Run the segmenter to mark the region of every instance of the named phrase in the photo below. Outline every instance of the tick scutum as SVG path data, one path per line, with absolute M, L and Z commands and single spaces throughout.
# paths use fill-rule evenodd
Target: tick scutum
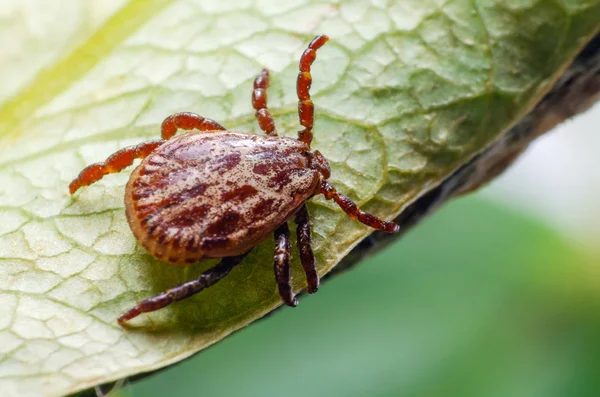
M 173 138 L 146 157 L 131 175 L 125 194 L 127 219 L 135 236 L 150 253 L 175 265 L 186 265 L 201 259 L 240 255 L 262 241 L 276 228 L 292 216 L 302 203 L 317 191 L 321 175 L 317 171 L 306 166 L 308 162 L 304 154 L 310 150 L 307 145 L 295 139 L 217 131 L 212 133 L 193 132 Z

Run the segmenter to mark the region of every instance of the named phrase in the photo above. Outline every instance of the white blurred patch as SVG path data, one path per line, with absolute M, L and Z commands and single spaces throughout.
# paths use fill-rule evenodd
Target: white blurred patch
M 523 156 L 504 174 L 483 191 L 484 195 L 511 205 L 515 205 L 546 220 L 560 231 L 589 244 L 596 244 L 600 235 L 600 107 L 600 102 L 584 113 L 560 125 L 553 131 L 534 142 Z

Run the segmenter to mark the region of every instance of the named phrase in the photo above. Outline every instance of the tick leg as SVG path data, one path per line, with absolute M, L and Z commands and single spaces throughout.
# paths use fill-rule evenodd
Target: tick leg
M 173 303 L 187 298 L 202 291 L 218 282 L 230 272 L 232 268 L 241 263 L 243 259 L 249 252 L 238 256 L 223 258 L 219 264 L 212 268 L 202 273 L 197 279 L 186 282 L 156 296 L 141 301 L 133 308 L 128 311 L 118 318 L 118 322 L 123 326 L 128 321 L 143 313 L 155 311 L 167 306 Z
M 324 180 L 321 184 L 320 191 L 325 197 L 328 200 L 333 199 L 338 205 L 343 210 L 353 219 L 355 219 L 366 225 L 371 227 L 377 230 L 381 230 L 388 233 L 397 233 L 400 229 L 399 225 L 393 222 L 384 221 L 374 215 L 361 210 L 351 199 L 344 195 L 337 192 L 333 186 L 328 181 Z
M 253 107 L 256 111 L 255 115 L 257 119 L 259 126 L 267 135 L 274 136 L 278 136 L 275 126 L 274 121 L 267 107 L 267 89 L 269 85 L 269 73 L 267 69 L 263 69 L 261 73 L 256 78 L 254 82 L 254 87 L 252 95 L 252 103 Z
M 291 266 L 290 262 L 291 260 L 289 232 L 287 221 L 274 231 L 276 247 L 275 246 L 274 265 L 274 270 L 276 282 L 278 286 L 279 292 L 282 299 L 287 305 L 293 307 L 297 306 L 298 302 L 294 296 L 292 288 L 290 283 L 291 279 L 291 273 L 290 275 Z
M 201 131 L 208 131 L 225 130 L 224 127 L 215 121 L 201 116 L 194 113 L 185 112 L 174 114 L 166 118 L 163 122 L 161 128 L 161 135 L 163 139 L 168 140 L 175 134 L 178 129 L 188 130 L 197 129 Z
M 77 177 L 70 183 L 69 188 L 71 194 L 74 194 L 80 187 L 89 185 L 99 180 L 105 175 L 112 173 L 116 173 L 131 165 L 136 158 L 144 158 L 166 141 L 161 139 L 144 142 L 134 146 L 130 146 L 120 150 L 111 155 L 103 162 L 95 163 L 90 165 L 83 169 Z
M 297 80 L 298 111 L 300 124 L 305 128 L 299 132 L 299 140 L 310 146 L 313 138 L 312 130 L 314 121 L 314 105 L 310 96 L 310 89 L 312 82 L 312 77 L 310 72 L 312 64 L 316 58 L 316 51 L 321 47 L 329 40 L 328 36 L 320 35 L 314 38 L 302 55 L 299 64 L 299 72 Z
M 297 225 L 296 234 L 297 232 L 297 242 L 301 261 L 307 280 L 307 293 L 313 293 L 317 291 L 320 283 L 316 269 L 315 258 L 311 246 L 311 236 L 309 216 L 306 206 L 304 204 L 296 214 L 295 218 L 295 222 Z

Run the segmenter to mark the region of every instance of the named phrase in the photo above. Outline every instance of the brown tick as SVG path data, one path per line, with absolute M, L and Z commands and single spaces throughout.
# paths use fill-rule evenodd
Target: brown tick
M 328 41 L 328 36 L 321 35 L 314 38 L 300 58 L 297 82 L 298 110 L 300 123 L 303 127 L 297 139 L 278 136 L 273 119 L 267 107 L 268 70 L 264 70 L 255 80 L 252 101 L 258 123 L 266 135 L 256 135 L 227 130 L 217 122 L 192 113 L 177 113 L 166 118 L 161 126 L 162 139 L 149 141 L 117 151 L 104 162 L 93 164 L 85 168 L 69 186 L 70 194 L 101 179 L 104 175 L 121 171 L 138 158 L 143 159 L 132 173 L 126 186 L 124 199 L 127 220 L 135 237 L 153 257 L 177 265 L 189 265 L 205 258 L 223 258 L 219 264 L 201 274 L 198 278 L 175 287 L 161 294 L 142 301 L 118 319 L 121 324 L 145 312 L 154 311 L 195 294 L 215 284 L 240 263 L 250 250 L 273 232 L 275 237 L 274 274 L 281 298 L 289 307 L 298 305 L 290 284 L 290 247 L 288 221 L 293 215 L 297 226 L 297 241 L 302 265 L 306 275 L 309 293 L 315 292 L 320 284 L 311 245 L 309 217 L 305 202 L 314 195 L 323 194 L 327 200 L 333 199 L 349 216 L 375 229 L 394 234 L 400 227 L 363 211 L 347 197 L 337 192 L 327 180 L 330 176 L 330 165 L 319 151 L 311 151 L 314 106 L 309 93 L 312 81 L 310 68 L 316 57 L 316 51 Z M 197 130 L 173 138 L 178 129 Z

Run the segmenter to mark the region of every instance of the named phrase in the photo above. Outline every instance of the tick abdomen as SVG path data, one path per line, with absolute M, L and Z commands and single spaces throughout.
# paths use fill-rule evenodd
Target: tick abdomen
M 216 131 L 189 133 L 169 140 L 144 159 L 132 174 L 126 187 L 125 200 L 127 219 L 135 236 L 149 252 L 158 258 L 179 265 L 191 264 L 203 258 L 214 258 L 239 255 L 249 250 L 264 239 L 291 216 L 316 190 L 321 177 L 318 172 L 307 167 L 305 153 L 310 150 L 307 145 L 295 139 L 233 132 Z

